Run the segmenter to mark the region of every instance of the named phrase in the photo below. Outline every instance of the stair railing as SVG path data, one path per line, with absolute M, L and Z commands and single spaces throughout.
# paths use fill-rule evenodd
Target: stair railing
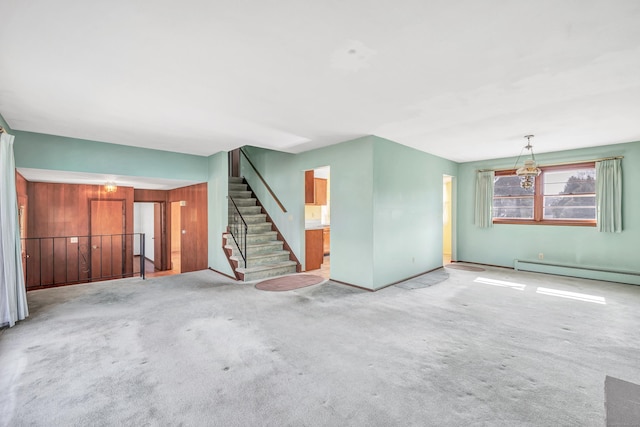
M 287 211 L 284 206 L 275 194 L 264 178 L 262 176 L 255 166 L 251 161 L 248 156 L 242 148 L 239 148 L 241 154 L 243 155 L 258 177 L 262 182 L 269 193 L 273 198 L 276 203 L 285 214 Z
M 244 267 L 247 268 L 247 240 L 248 226 L 232 197 L 228 195 L 228 199 L 232 202 L 229 205 L 229 231 L 244 262 Z

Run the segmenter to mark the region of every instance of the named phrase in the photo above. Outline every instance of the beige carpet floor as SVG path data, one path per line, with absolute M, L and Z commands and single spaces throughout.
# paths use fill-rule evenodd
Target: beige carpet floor
M 640 287 L 487 267 L 482 273 L 445 268 L 448 278 L 430 286 L 413 289 L 392 286 L 378 292 L 368 292 L 330 282 L 286 292 L 264 292 L 208 271 L 142 280 L 127 279 L 28 292 L 31 317 L 0 333 L 0 426 L 311 426 L 603 426 L 605 422 L 605 381 L 607 377 L 640 385 Z

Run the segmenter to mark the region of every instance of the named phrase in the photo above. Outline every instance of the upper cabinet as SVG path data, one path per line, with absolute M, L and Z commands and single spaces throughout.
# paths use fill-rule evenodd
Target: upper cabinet
M 313 169 L 305 172 L 305 204 L 318 205 L 327 205 L 327 179 L 319 178 L 315 178 Z
M 314 170 L 310 170 L 305 172 L 305 204 L 314 204 L 315 200 L 314 175 Z
M 315 178 L 314 177 L 315 205 L 327 205 L 327 179 Z

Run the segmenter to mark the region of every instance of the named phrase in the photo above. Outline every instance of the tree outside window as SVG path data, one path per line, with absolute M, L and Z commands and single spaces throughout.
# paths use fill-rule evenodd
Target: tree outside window
M 542 172 L 535 180 L 533 188 L 527 190 L 520 187 L 520 178 L 516 176 L 514 170 L 496 172 L 494 183 L 493 216 L 494 223 L 526 223 L 556 225 L 579 225 L 594 226 L 596 217 L 595 198 L 596 179 L 595 164 L 591 162 L 577 165 L 565 165 L 549 167 L 541 167 Z

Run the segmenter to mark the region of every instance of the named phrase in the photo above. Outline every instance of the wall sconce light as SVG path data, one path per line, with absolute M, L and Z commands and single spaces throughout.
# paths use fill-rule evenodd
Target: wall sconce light
M 117 186 L 115 182 L 107 182 L 106 184 L 105 182 L 104 188 L 106 193 L 113 193 L 117 191 Z

